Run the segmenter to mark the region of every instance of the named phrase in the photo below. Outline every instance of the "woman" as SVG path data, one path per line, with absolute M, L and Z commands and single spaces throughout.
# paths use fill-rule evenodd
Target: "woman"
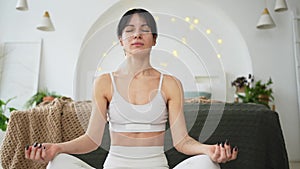
M 90 168 L 87 164 L 67 154 L 79 154 L 89 152 L 98 148 L 102 140 L 105 125 L 109 120 L 111 143 L 109 153 L 104 164 L 104 169 L 117 168 L 168 168 L 168 164 L 163 149 L 164 142 L 165 124 L 169 120 L 173 144 L 178 151 L 188 155 L 197 155 L 184 161 L 174 168 L 176 169 L 189 168 L 196 168 L 215 169 L 220 167 L 217 163 L 224 163 L 236 159 L 238 152 L 237 148 L 232 149 L 227 141 L 223 144 L 208 145 L 200 143 L 189 136 L 186 127 L 183 110 L 183 90 L 180 81 L 171 75 L 166 75 L 153 68 L 150 63 L 150 55 L 152 47 L 156 44 L 157 34 L 157 30 L 155 21 L 152 15 L 147 11 L 143 9 L 133 9 L 126 12 L 122 17 L 119 23 L 117 31 L 121 46 L 123 47 L 126 59 L 116 71 L 108 74 L 104 74 L 96 78 L 94 82 L 93 99 L 93 109 L 88 128 L 86 133 L 78 138 L 67 142 L 53 144 L 49 143 L 37 144 L 26 147 L 25 154 L 26 158 L 42 162 L 49 162 L 48 168 L 73 168 L 77 167 Z

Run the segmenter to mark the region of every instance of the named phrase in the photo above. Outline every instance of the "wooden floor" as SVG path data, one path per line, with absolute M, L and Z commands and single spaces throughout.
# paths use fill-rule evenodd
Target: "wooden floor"
M 290 169 L 300 169 L 300 162 L 290 162 Z

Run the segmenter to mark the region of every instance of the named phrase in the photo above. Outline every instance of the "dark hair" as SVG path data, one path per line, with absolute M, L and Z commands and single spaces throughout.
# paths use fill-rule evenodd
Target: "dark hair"
M 155 20 L 151 13 L 144 9 L 136 8 L 128 11 L 122 16 L 119 22 L 117 29 L 117 34 L 119 38 L 122 36 L 122 33 L 124 29 L 130 20 L 132 18 L 133 14 L 137 14 L 145 19 L 151 30 L 153 37 L 157 37 L 157 28 Z

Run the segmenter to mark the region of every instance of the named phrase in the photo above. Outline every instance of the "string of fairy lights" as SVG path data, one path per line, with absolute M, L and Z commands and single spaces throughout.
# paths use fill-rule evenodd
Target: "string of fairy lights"
M 216 54 L 215 56 L 219 59 L 223 58 L 222 57 L 221 53 L 219 51 L 220 47 L 224 42 L 224 40 L 215 32 L 210 28 L 206 27 L 203 23 L 200 23 L 200 19 L 199 19 L 195 17 L 187 16 L 183 18 L 179 18 L 171 16 L 170 15 L 169 20 L 170 28 L 172 25 L 170 24 L 183 21 L 187 24 L 181 24 L 191 31 L 199 31 L 205 36 L 207 36 L 208 41 L 210 41 L 212 47 L 213 47 Z M 113 47 L 118 45 L 118 42 L 114 40 L 111 44 L 113 45 L 106 51 L 101 54 L 103 58 L 108 56 L 109 52 Z M 181 37 L 177 37 L 183 45 L 188 45 L 190 41 L 186 36 L 182 35 Z M 180 49 L 174 49 L 168 52 L 176 58 L 180 58 Z M 163 67 L 167 67 L 169 63 L 165 62 L 160 62 L 159 65 Z M 159 16 L 155 16 L 155 20 L 159 23 L 160 18 Z M 98 72 L 100 72 L 103 70 L 101 66 L 98 67 Z

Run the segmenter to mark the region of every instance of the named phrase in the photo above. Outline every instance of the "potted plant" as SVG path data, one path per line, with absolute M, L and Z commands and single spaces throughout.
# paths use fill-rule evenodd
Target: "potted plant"
M 6 131 L 7 125 L 7 123 L 9 119 L 5 114 L 6 111 L 9 110 L 7 111 L 11 112 L 18 109 L 11 107 L 7 107 L 9 102 L 14 99 L 16 98 L 14 97 L 12 98 L 11 98 L 6 101 L 0 99 L 0 128 L 2 131 Z
M 256 103 L 266 105 L 269 109 L 269 102 L 271 101 L 273 102 L 274 100 L 273 91 L 271 87 L 270 87 L 273 83 L 272 79 L 270 77 L 269 80 L 268 79 L 267 83 L 262 83 L 262 81 L 261 80 L 257 81 L 253 87 L 246 86 L 244 95 L 242 95 L 238 94 L 238 96 L 243 102 L 244 103 Z
M 40 90 L 34 95 L 25 103 L 25 107 L 28 108 L 30 108 L 43 102 L 49 102 L 55 99 L 56 98 L 62 97 L 54 92 L 50 92 L 46 89 L 42 89 L 44 90 Z
M 246 85 L 247 86 L 249 87 L 249 86 L 253 81 L 254 80 L 253 75 L 249 74 L 248 77 L 249 78 L 247 78 L 243 76 L 237 77 L 232 83 L 231 81 L 231 85 L 236 87 L 236 93 L 244 93 Z

